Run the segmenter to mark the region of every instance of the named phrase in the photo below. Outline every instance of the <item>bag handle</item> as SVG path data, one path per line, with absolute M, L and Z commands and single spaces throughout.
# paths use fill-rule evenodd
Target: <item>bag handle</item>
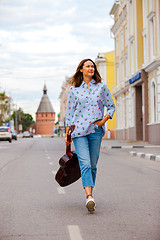
M 70 142 L 70 144 L 66 146 L 66 154 L 68 155 L 72 155 L 71 151 L 71 134 L 74 130 L 75 129 L 75 125 L 71 125 L 69 128 L 69 130 L 67 134 L 67 141 Z

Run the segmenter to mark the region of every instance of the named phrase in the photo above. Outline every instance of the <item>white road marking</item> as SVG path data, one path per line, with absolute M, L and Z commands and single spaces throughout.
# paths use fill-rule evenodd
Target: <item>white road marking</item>
M 78 226 L 79 225 L 68 225 L 68 229 L 70 237 L 71 240 L 83 240 L 81 235 L 80 230 Z
M 9 147 L 1 146 L 0 145 L 0 149 L 7 149 Z
M 57 187 L 58 193 L 61 194 L 65 194 L 65 192 L 64 188 L 60 187 Z
M 51 159 L 50 156 L 47 156 L 47 159 Z
M 49 165 L 53 165 L 53 162 L 49 162 Z

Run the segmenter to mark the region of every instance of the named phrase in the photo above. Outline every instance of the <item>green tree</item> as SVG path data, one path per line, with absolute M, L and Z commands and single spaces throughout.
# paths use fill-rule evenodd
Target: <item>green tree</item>
M 22 126 L 23 131 L 26 131 L 27 129 L 27 127 L 29 127 L 33 124 L 35 124 L 35 121 L 33 119 L 32 115 L 31 115 L 28 113 L 24 113 L 22 109 L 20 108 L 16 111 L 18 112 L 14 111 L 14 113 L 13 111 L 12 118 L 14 121 L 15 127 L 16 125 L 16 118 L 17 120 L 17 126 L 21 124 Z M 16 116 L 17 113 L 17 118 Z
M 6 119 L 6 117 L 8 110 L 8 103 L 9 105 L 8 99 L 5 94 L 5 90 L 4 92 L 0 93 L 0 125 L 2 125 L 9 120 Z

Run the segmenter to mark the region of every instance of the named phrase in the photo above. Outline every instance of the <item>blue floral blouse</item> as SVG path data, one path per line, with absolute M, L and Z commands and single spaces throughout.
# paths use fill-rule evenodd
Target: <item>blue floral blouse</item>
M 67 105 L 66 114 L 66 126 L 70 126 L 74 124 L 76 126 L 75 129 L 72 134 L 72 138 L 83 136 L 90 134 L 95 132 L 95 128 L 99 126 L 93 123 L 98 120 L 103 119 L 104 113 L 104 106 L 108 107 L 107 108 L 107 114 L 112 118 L 115 111 L 115 106 L 110 92 L 106 84 L 102 83 L 102 82 L 95 84 L 94 85 L 95 80 L 93 78 L 90 82 L 90 89 L 88 89 L 87 84 L 84 80 L 80 86 L 81 87 L 77 87 L 71 86 L 68 93 Z M 103 124 L 102 128 L 103 130 L 103 135 L 105 132 L 105 127 Z

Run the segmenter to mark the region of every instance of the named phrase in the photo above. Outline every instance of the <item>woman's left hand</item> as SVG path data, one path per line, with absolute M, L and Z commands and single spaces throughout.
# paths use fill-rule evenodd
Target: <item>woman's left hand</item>
M 104 125 L 105 124 L 104 119 L 100 120 L 99 120 L 94 123 L 95 124 L 96 124 L 100 127 Z
M 110 117 L 109 115 L 105 115 L 107 116 L 105 117 L 101 120 L 96 121 L 94 124 L 96 124 L 100 127 L 104 125 L 106 122 L 106 120 L 107 122 Z

